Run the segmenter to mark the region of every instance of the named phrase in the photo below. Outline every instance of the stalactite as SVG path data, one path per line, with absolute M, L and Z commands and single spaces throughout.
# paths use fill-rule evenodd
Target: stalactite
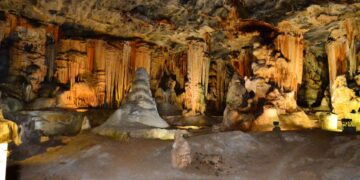
M 288 61 L 288 66 L 287 68 L 289 73 L 286 74 L 289 75 L 285 77 L 281 75 L 277 76 L 276 81 L 280 87 L 283 87 L 288 88 L 292 90 L 297 91 L 297 87 L 299 83 L 300 85 L 302 81 L 303 65 L 303 51 L 304 47 L 303 38 L 300 34 L 300 36 L 296 36 L 285 34 L 278 36 L 275 43 L 277 48 Z M 278 67 L 276 71 L 276 73 L 278 73 L 283 74 L 283 70 L 282 72 L 283 67 Z M 285 83 L 285 82 L 289 82 L 290 84 Z
M 166 60 L 168 56 L 166 51 L 164 50 L 166 49 L 159 47 L 161 48 L 156 48 L 156 50 L 152 53 L 151 58 L 151 63 L 150 82 L 150 87 L 153 92 L 155 92 L 158 87 L 162 76 L 163 76 L 165 69 L 165 60 Z
M 50 24 L 48 26 L 47 24 L 46 32 L 52 35 L 53 38 L 55 43 L 57 43 L 59 39 L 59 26 Z
M 141 43 L 133 43 L 132 48 L 132 63 L 133 71 L 134 73 L 136 69 L 141 67 L 145 68 L 148 73 L 150 74 L 151 66 L 151 51 L 148 46 L 147 44 Z
M 186 108 L 189 109 L 193 113 L 203 113 L 205 110 L 204 96 L 205 96 L 204 90 L 205 84 L 208 78 L 208 69 L 207 71 L 209 60 L 204 57 L 204 53 L 206 49 L 205 43 L 200 42 L 196 41 L 190 41 L 188 51 L 188 69 L 187 67 L 188 72 L 187 76 L 189 81 L 187 90 L 186 94 L 187 94 L 186 100 L 187 98 Z
M 59 35 L 59 27 L 54 25 L 48 25 L 46 29 L 47 36 L 46 45 L 46 64 L 48 67 L 48 71 L 47 75 L 48 81 L 51 81 L 54 75 L 55 65 L 56 56 L 56 52 Z
M 326 43 L 326 50 L 328 58 L 329 71 L 330 87 L 332 87 L 335 81 L 336 77 L 348 73 L 351 79 L 353 78 L 358 68 L 358 64 L 356 54 L 356 44 L 355 40 L 359 33 L 358 25 L 355 19 L 348 18 L 343 21 L 339 29 L 332 30 L 330 37 L 334 40 Z M 331 94 L 334 92 L 331 88 Z
M 359 32 L 358 27 L 359 24 L 353 19 L 346 19 L 343 23 L 343 27 L 346 31 L 347 40 L 346 43 L 346 53 L 349 63 L 349 73 L 350 77 L 353 77 L 355 75 L 357 68 L 358 65 L 356 55 L 356 46 L 355 39 Z
M 208 91 L 209 91 L 206 95 L 208 103 L 207 106 L 209 106 L 209 108 L 214 108 L 218 111 L 222 110 L 223 106 L 223 104 L 225 101 L 225 82 L 226 74 L 225 63 L 224 61 L 220 59 L 221 60 L 212 61 L 209 69 L 209 79 L 210 77 Z
M 86 51 L 88 60 L 87 61 L 87 69 L 90 71 L 88 72 L 93 72 L 94 68 L 94 64 L 95 52 L 95 42 L 92 40 L 88 40 L 90 41 L 87 41 Z
M 333 83 L 334 83 L 337 76 L 345 74 L 347 70 L 346 57 L 346 42 L 337 40 L 339 41 L 337 41 L 331 42 L 326 45 L 326 49 L 328 57 L 329 73 L 330 86 L 331 88 Z
M 231 61 L 232 65 L 239 75 L 243 77 L 248 76 L 248 77 L 252 75 L 251 69 L 252 55 L 250 51 L 245 49 L 241 49 L 240 52 L 239 56 L 237 57 L 232 58 Z
M 46 33 L 43 27 L 32 27 L 28 24 L 26 31 L 24 31 L 25 27 L 21 27 L 18 23 L 17 25 L 18 19 L 14 15 L 8 15 L 9 19 L 10 27 L 10 31 L 17 35 L 18 39 L 11 45 L 10 50 L 9 74 L 16 76 L 22 76 L 27 79 L 27 83 L 30 83 L 32 87 L 32 91 L 35 93 L 41 88 L 41 84 L 44 80 L 47 73 L 47 68 L 45 59 L 45 55 Z M 23 18 L 22 21 L 26 21 Z
M 49 81 L 51 81 L 54 75 L 54 70 L 56 55 L 56 44 L 52 43 L 48 43 L 50 44 L 47 44 L 46 49 L 46 63 L 48 67 L 48 72 L 47 76 Z
M 106 82 L 105 67 L 104 48 L 103 46 L 105 42 L 102 40 L 96 40 L 94 43 L 95 51 L 94 60 L 94 64 L 95 72 L 97 79 L 96 90 L 98 97 L 99 103 L 102 105 L 106 104 L 105 103 L 105 89 Z
M 8 27 L 10 27 L 7 33 L 5 34 L 9 35 L 11 32 L 15 31 L 15 27 L 16 28 L 18 23 L 17 22 L 17 18 L 18 20 L 17 16 L 16 16 L 12 14 L 8 13 L 7 12 L 6 17 L 8 20 L 10 26 Z
M 132 79 L 130 66 L 131 52 L 131 48 L 130 43 L 126 42 L 115 42 L 109 43 L 99 40 L 94 42 L 94 46 L 95 52 L 94 54 L 95 66 L 94 66 L 97 79 L 96 91 L 97 91 L 100 104 L 106 104 L 108 108 L 119 107 L 121 103 L 124 98 L 125 94 L 129 89 L 131 84 Z
M 120 73 L 118 74 L 118 78 L 117 82 L 119 83 L 116 88 L 117 89 L 116 92 L 115 96 L 116 98 L 117 107 L 119 107 L 126 93 L 129 89 L 131 84 L 130 73 L 131 73 L 129 69 L 130 65 L 131 51 L 131 47 L 129 43 L 128 42 L 124 42 L 126 43 L 123 43 L 122 52 L 121 63 L 119 64 L 118 65 L 120 69 Z
M 105 91 L 106 93 L 106 104 L 111 108 L 113 104 L 113 95 L 115 83 L 116 73 L 115 68 L 117 68 L 116 63 L 117 65 L 118 56 L 115 51 L 109 49 L 111 48 L 107 46 L 105 46 L 107 51 L 106 52 L 105 66 L 106 78 L 106 83 L 105 81 L 106 87 Z
M 180 88 L 184 89 L 185 85 L 185 78 L 187 71 L 187 56 L 186 52 L 176 52 L 178 53 L 173 53 L 169 54 L 169 58 L 167 58 L 165 63 L 166 65 L 166 69 L 170 72 L 168 73 L 173 74 L 177 77 L 176 78 L 175 80 L 179 83 Z

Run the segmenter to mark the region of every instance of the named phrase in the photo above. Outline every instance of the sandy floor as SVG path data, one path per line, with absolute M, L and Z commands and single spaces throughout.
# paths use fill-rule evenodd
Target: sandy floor
M 264 133 L 254 133 L 248 134 L 240 132 L 230 132 L 204 135 L 188 138 L 192 148 L 193 162 L 190 167 L 183 170 L 172 169 L 170 159 L 171 141 L 131 139 L 127 142 L 120 142 L 88 133 L 84 133 L 75 137 L 65 138 L 66 145 L 48 149 L 48 151 L 11 165 L 8 169 L 8 179 L 49 179 L 53 180 L 60 179 L 188 179 L 305 179 L 360 179 L 360 135 L 347 136 L 339 134 L 321 131 L 310 131 L 306 132 L 284 132 L 282 138 L 275 136 L 272 132 Z

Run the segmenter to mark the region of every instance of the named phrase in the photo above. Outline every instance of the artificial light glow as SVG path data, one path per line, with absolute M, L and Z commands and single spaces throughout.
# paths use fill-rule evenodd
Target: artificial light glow
M 338 132 L 342 130 L 338 129 L 338 116 L 335 114 L 331 114 L 325 118 L 324 119 L 322 123 L 322 129 L 323 129 L 331 131 L 336 131 Z
M 87 109 L 76 109 L 77 112 L 87 112 L 89 110 Z
M 6 143 L 0 143 L 0 180 L 5 180 L 6 167 L 7 157 L 7 150 L 8 144 Z
M 200 126 L 175 126 L 179 129 L 192 129 L 197 130 L 203 128 Z

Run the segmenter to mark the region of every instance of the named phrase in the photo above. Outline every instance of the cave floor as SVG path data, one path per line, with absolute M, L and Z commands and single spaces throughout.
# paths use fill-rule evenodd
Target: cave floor
M 360 179 L 360 134 L 350 135 L 314 130 L 312 131 L 294 131 L 282 132 L 281 138 L 270 132 L 244 133 L 239 131 L 201 135 L 188 138 L 192 151 L 193 162 L 190 166 L 182 170 L 171 168 L 170 153 L 173 141 L 134 139 L 121 142 L 87 132 L 73 137 L 63 137 L 62 140 L 66 145 L 50 148 L 44 153 L 19 161 L 9 162 L 7 178 L 12 179 L 98 179 Z

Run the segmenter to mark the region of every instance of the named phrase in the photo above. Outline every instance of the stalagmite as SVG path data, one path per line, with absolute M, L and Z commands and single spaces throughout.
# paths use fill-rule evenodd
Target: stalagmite
M 175 134 L 175 139 L 172 147 L 171 154 L 171 160 L 172 166 L 173 168 L 182 169 L 190 165 L 191 163 L 191 148 L 188 142 L 184 139 L 183 134 L 179 131 L 178 130 Z
M 165 128 L 169 126 L 166 121 L 161 118 L 158 113 L 155 101 L 152 97 L 150 89 L 149 78 L 147 73 L 144 68 L 137 69 L 135 74 L 135 78 L 132 85 L 132 88 L 125 103 L 112 115 L 109 118 L 106 122 L 94 130 L 97 133 L 103 135 L 113 135 L 120 134 L 132 129 L 141 128 L 152 127 L 161 128 Z
M 223 118 L 222 127 L 226 130 L 232 130 L 236 129 L 236 130 L 240 129 L 241 130 L 246 131 L 250 130 L 252 124 L 255 118 L 254 111 L 253 112 L 255 103 L 254 97 L 250 97 L 248 92 L 240 80 L 239 76 L 236 74 L 234 74 L 229 84 L 226 100 L 226 107 L 224 111 Z

